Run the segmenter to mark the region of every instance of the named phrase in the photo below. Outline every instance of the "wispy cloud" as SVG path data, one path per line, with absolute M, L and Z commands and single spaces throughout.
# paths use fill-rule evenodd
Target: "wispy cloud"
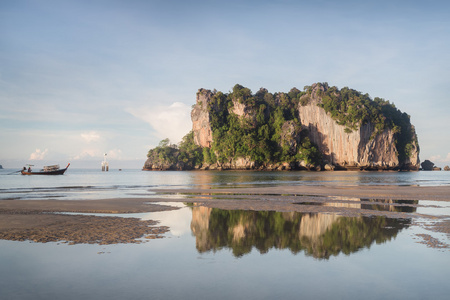
M 181 141 L 182 137 L 190 131 L 192 126 L 190 118 L 190 106 L 180 102 L 176 102 L 168 106 L 163 106 L 161 105 L 153 107 L 129 108 L 128 107 L 127 112 L 151 125 L 156 132 L 157 136 L 162 139 L 164 138 L 168 138 L 175 143 Z
M 100 149 L 83 149 L 82 152 L 72 157 L 73 160 L 81 160 L 93 158 L 99 158 L 103 156 L 102 150 L 101 152 Z
M 94 159 L 100 161 L 103 159 L 105 152 L 107 155 L 107 159 L 111 159 L 118 160 L 123 159 L 122 150 L 120 149 L 112 149 L 107 151 L 103 151 L 99 148 L 88 148 L 84 149 L 78 154 L 72 157 L 71 159 L 76 160 L 89 160 Z
M 36 149 L 35 152 L 34 152 L 31 154 L 29 159 L 32 160 L 43 160 L 48 154 L 48 149 L 43 150 L 43 151 L 40 149 Z
M 446 157 L 442 157 L 441 155 L 435 155 L 430 157 L 430 158 L 428 159 L 434 163 L 439 166 L 443 164 L 450 164 L 450 153 L 447 153 Z
M 111 158 L 112 159 L 121 159 L 122 157 L 122 150 L 120 149 L 113 149 L 108 151 L 107 152 L 107 157 Z
M 95 131 L 91 131 L 86 133 L 81 133 L 81 135 L 82 139 L 89 143 L 92 142 L 98 141 L 100 139 L 100 135 L 96 132 Z

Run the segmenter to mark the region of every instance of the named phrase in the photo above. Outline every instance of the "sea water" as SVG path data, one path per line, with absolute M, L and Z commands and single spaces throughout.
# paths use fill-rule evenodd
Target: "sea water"
M 450 185 L 450 172 L 425 171 L 415 172 L 353 172 L 349 171 L 331 172 L 312 172 L 302 171 L 270 172 L 238 171 L 166 171 L 162 172 L 134 170 L 114 170 L 107 172 L 91 169 L 73 169 L 69 168 L 64 175 L 52 176 L 29 176 L 23 175 L 12 169 L 6 169 L 0 170 L 0 200 L 13 199 L 41 199 L 80 200 L 135 197 L 147 197 L 153 194 L 152 189 L 199 188 L 250 187 L 285 185 L 334 185 L 338 186 L 351 185 L 383 185 L 406 186 L 410 185 L 423 186 L 431 186 Z
M 93 245 L 70 245 L 62 243 L 37 243 L 0 240 L 0 299 L 274 299 L 449 299 L 450 253 L 448 248 L 431 248 L 420 242 L 419 234 L 430 234 L 448 243 L 448 235 L 430 231 L 409 219 L 383 219 L 367 217 L 351 218 L 312 214 L 242 211 L 230 211 L 191 206 L 187 202 L 177 210 L 132 215 L 144 219 L 157 220 L 171 230 L 162 238 L 139 244 Z M 155 188 L 210 188 L 291 185 L 403 185 L 435 186 L 450 184 L 450 172 L 236 172 L 145 172 L 138 170 L 108 171 L 69 169 L 64 176 L 35 176 L 7 175 L 16 170 L 2 170 L 0 177 L 0 201 L 11 199 L 80 199 L 85 200 L 124 197 L 152 197 Z M 299 231 L 298 223 L 321 221 L 334 221 L 333 229 L 317 238 Z M 415 213 L 424 213 L 449 216 L 447 202 L 430 202 L 425 198 Z M 247 225 L 246 235 L 239 231 L 240 225 Z M 342 237 L 343 232 L 354 235 Z M 209 223 L 203 223 L 205 217 L 209 218 Z

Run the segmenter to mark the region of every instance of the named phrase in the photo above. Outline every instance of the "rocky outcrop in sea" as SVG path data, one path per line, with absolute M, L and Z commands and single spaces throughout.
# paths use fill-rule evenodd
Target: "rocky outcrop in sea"
M 418 141 L 414 126 L 410 123 L 408 115 L 399 111 L 394 105 L 380 98 L 373 100 L 359 92 L 346 88 L 340 90 L 327 84 L 317 83 L 306 87 L 303 92 L 294 88 L 288 93 L 269 94 L 264 88 L 252 95 L 250 90 L 239 85 L 235 86 L 230 94 L 224 94 L 215 90 L 199 89 L 196 95 L 196 102 L 191 111 L 192 129 L 192 145 L 184 144 L 183 148 L 192 152 L 188 155 L 178 148 L 151 151 L 143 169 L 162 170 L 203 169 L 208 170 L 374 170 L 418 170 L 420 166 Z M 166 160 L 159 151 L 172 154 Z M 196 162 L 186 158 L 196 156 Z M 192 151 L 197 146 L 197 155 Z
M 355 130 L 350 131 L 333 119 L 330 113 L 320 106 L 322 102 L 325 86 L 318 84 L 312 84 L 310 93 L 303 95 L 301 100 L 308 99 L 298 104 L 297 109 L 298 115 L 301 125 L 297 126 L 294 122 L 288 121 L 283 124 L 280 143 L 289 145 L 290 149 L 295 150 L 303 134 L 309 137 L 312 143 L 317 146 L 323 158 L 321 166 L 307 164 L 301 161 L 296 164 L 288 163 L 272 163 L 262 164 L 245 157 L 235 158 L 224 164 L 217 163 L 205 167 L 212 169 L 273 169 L 277 170 L 294 169 L 325 169 L 330 170 L 341 169 L 354 170 L 358 169 L 371 170 L 419 170 L 419 147 L 413 125 L 408 129 L 412 131 L 415 142 L 411 143 L 410 155 L 402 160 L 399 159 L 399 150 L 396 145 L 397 134 L 393 128 L 387 128 L 382 131 L 377 131 L 374 125 L 370 121 L 361 125 Z M 211 90 L 200 89 L 197 94 L 196 103 L 191 112 L 191 117 L 193 124 L 194 140 L 197 145 L 210 148 L 213 142 L 212 127 L 209 106 L 215 93 Z M 256 114 L 255 109 L 233 100 L 233 104 L 229 112 L 236 114 L 239 118 L 254 121 Z M 228 109 L 216 107 L 213 109 Z

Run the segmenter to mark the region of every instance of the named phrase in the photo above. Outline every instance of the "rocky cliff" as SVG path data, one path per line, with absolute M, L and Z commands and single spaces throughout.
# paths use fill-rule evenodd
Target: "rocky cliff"
M 191 112 L 191 119 L 193 124 L 192 129 L 194 133 L 194 140 L 196 144 L 202 147 L 210 147 L 213 140 L 212 135 L 211 123 L 210 114 L 208 108 L 210 104 L 211 100 L 214 95 L 214 93 L 209 90 L 201 89 L 196 93 L 196 103 Z
M 376 132 L 375 127 L 370 121 L 364 124 L 352 131 L 346 130 L 346 126 L 338 124 L 320 105 L 322 101 L 321 93 L 322 95 L 325 89 L 323 85 L 313 84 L 311 93 L 303 96 L 304 98 L 309 97 L 307 105 L 298 104 L 299 117 L 303 127 L 308 130 L 308 135 L 312 142 L 316 144 L 323 155 L 323 160 L 325 164 L 330 164 L 337 167 L 342 168 L 387 169 L 395 169 L 401 167 L 408 169 L 418 170 L 419 166 L 419 152 L 417 144 L 413 142 L 410 156 L 403 161 L 399 161 L 399 155 L 395 140 L 395 133 L 393 129 L 387 128 L 380 132 Z
M 168 145 L 168 141 L 164 144 L 150 151 L 144 169 L 154 170 L 177 169 L 196 169 L 285 170 L 303 169 L 314 170 L 419 170 L 419 147 L 414 127 L 410 122 L 410 116 L 399 110 L 390 102 L 380 98 L 371 99 L 369 95 L 347 88 L 330 87 L 327 83 L 317 83 L 306 87 L 303 92 L 295 88 L 287 93 L 278 93 L 272 94 L 262 88 L 255 94 L 241 85 L 235 85 L 231 93 L 225 94 L 220 92 L 201 89 L 197 92 L 196 102 L 191 112 L 192 130 L 179 145 Z
M 213 133 L 214 121 L 211 116 L 221 111 L 226 114 L 236 116 L 243 124 L 253 124 L 249 128 L 255 127 L 272 126 L 271 122 L 276 122 L 276 118 L 266 116 L 274 113 L 284 104 L 283 112 L 295 112 L 289 121 L 283 118 L 279 129 L 273 129 L 270 133 L 272 142 L 276 136 L 278 147 L 284 149 L 286 154 L 299 157 L 310 149 L 301 149 L 301 140 L 308 136 L 312 146 L 317 148 L 321 155 L 320 166 L 302 159 L 282 161 L 259 161 L 252 159 L 251 155 L 232 155 L 229 160 L 207 165 L 207 168 L 220 169 L 289 169 L 308 168 L 334 170 L 332 169 L 419 170 L 419 149 L 414 128 L 409 122 L 409 117 L 405 114 L 408 120 L 399 125 L 388 117 L 373 115 L 369 117 L 374 106 L 365 106 L 357 102 L 359 109 L 359 114 L 365 116 L 358 120 L 353 120 L 350 125 L 336 119 L 335 114 L 326 111 L 323 106 L 323 100 L 329 88 L 327 84 L 314 84 L 309 87 L 305 87 L 305 92 L 297 92 L 270 94 L 265 90 L 264 94 L 258 98 L 258 94 L 249 96 L 248 91 L 231 93 L 228 98 L 228 104 L 218 108 L 214 93 L 208 90 L 200 89 L 197 95 L 197 100 L 191 114 L 195 141 L 198 146 L 211 148 L 214 142 Z M 401 114 L 393 105 L 384 103 L 376 103 L 380 114 L 387 106 L 396 113 Z M 334 87 L 333 96 L 338 101 L 343 97 L 338 89 Z M 254 137 L 256 133 L 243 130 L 241 134 Z M 260 114 L 260 118 L 267 118 L 265 122 L 258 119 L 258 109 L 265 112 Z M 340 112 L 341 117 L 349 114 L 345 112 Z M 232 134 L 227 123 L 228 134 Z M 385 124 L 380 124 L 380 119 L 384 120 Z M 406 141 L 398 142 L 401 137 Z M 255 145 L 248 143 L 250 148 Z M 377 120 L 377 125 L 371 120 Z M 228 137 L 225 133 L 221 137 Z M 355 103 L 350 99 L 349 103 Z

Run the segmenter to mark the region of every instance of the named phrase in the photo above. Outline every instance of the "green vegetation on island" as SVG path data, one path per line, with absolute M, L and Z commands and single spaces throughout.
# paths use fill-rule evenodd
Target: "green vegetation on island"
M 301 126 L 298 116 L 298 95 L 302 93 L 296 89 L 292 89 L 290 93 L 279 93 L 271 94 L 265 89 L 260 89 L 254 96 L 249 89 L 237 84 L 230 94 L 216 93 L 209 103 L 208 110 L 211 120 L 213 142 L 209 151 L 210 163 L 225 163 L 240 157 L 246 158 L 259 164 L 285 162 L 291 163 L 302 160 L 309 164 L 320 164 L 321 156 L 318 150 L 304 133 L 302 138 L 300 131 Z M 290 136 L 283 136 L 286 130 L 282 128 L 290 123 L 298 131 Z M 240 104 L 244 105 L 246 114 L 240 117 L 233 112 L 234 107 Z
M 147 156 L 153 163 L 154 169 L 167 170 L 171 169 L 176 170 L 192 169 L 203 163 L 203 159 L 202 148 L 196 145 L 193 140 L 193 133 L 192 131 L 186 135 L 178 145 L 171 144 L 169 139 L 162 140 L 157 147 L 149 150 Z
M 147 165 L 143 168 L 154 169 L 192 169 L 215 164 L 230 164 L 240 158 L 252 162 L 255 169 L 272 164 L 287 164 L 296 168 L 300 166 L 316 169 L 324 165 L 319 147 L 310 140 L 307 129 L 303 127 L 299 118 L 299 107 L 309 105 L 313 97 L 320 97 L 317 105 L 325 110 L 340 125 L 345 126 L 345 132 L 349 134 L 368 122 L 374 126 L 371 138 L 387 129 L 392 130 L 395 135 L 395 144 L 398 154 L 399 161 L 403 161 L 409 157 L 417 142 L 414 128 L 411 124 L 409 115 L 403 113 L 388 101 L 380 98 L 371 99 L 368 94 L 364 94 L 346 87 L 340 90 L 336 87 L 329 87 L 327 83 L 318 83 L 312 86 L 305 86 L 303 92 L 294 87 L 287 93 L 282 92 L 273 94 L 262 88 L 254 94 L 246 87 L 236 84 L 228 94 L 214 91 L 205 108 L 209 115 L 209 122 L 212 134 L 212 142 L 209 147 L 199 147 L 194 140 L 194 131 L 189 132 L 178 145 L 171 145 L 168 139 L 161 141 L 158 147 L 151 149 L 147 155 L 153 167 Z M 206 93 L 211 91 L 201 90 L 198 93 Z M 314 86 L 317 94 L 313 95 Z

